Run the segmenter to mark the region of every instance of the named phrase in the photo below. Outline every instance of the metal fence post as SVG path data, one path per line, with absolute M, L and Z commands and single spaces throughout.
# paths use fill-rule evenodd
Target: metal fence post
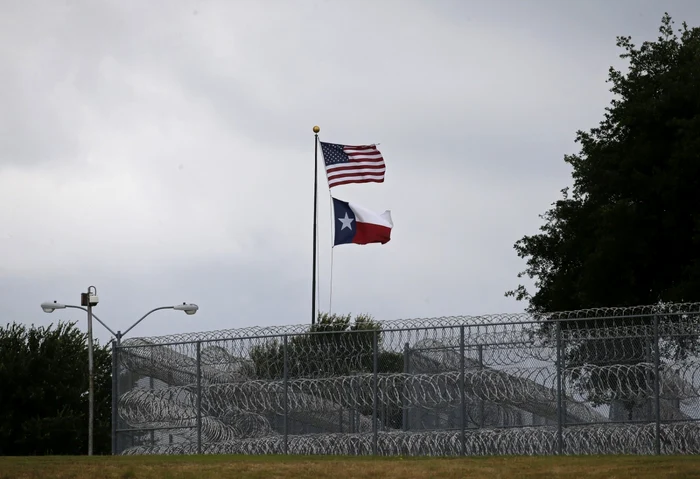
M 112 342 L 112 392 L 111 417 L 112 455 L 116 455 L 118 447 L 117 440 L 117 425 L 118 415 L 117 411 L 118 401 L 118 356 L 117 358 L 118 350 L 117 340 Z
M 151 446 L 155 446 L 155 430 L 151 428 L 150 433 L 150 444 Z M 149 388 L 152 392 L 154 389 L 154 379 L 151 375 L 151 377 L 149 377 Z
M 402 429 L 405 431 L 409 430 L 408 420 L 409 416 L 408 411 L 408 387 L 407 380 L 408 382 L 409 364 L 409 344 L 407 341 L 404 345 L 404 363 L 403 367 L 404 377 L 403 385 L 402 406 L 402 414 L 403 420 Z
M 557 392 L 557 452 L 559 455 L 563 454 L 563 423 L 562 390 L 563 386 L 562 381 L 562 375 L 563 357 L 562 350 L 561 327 L 561 320 L 557 319 L 556 322 L 556 370 Z
M 654 330 L 654 368 L 655 372 L 654 376 L 655 406 L 655 454 L 660 456 L 661 452 L 660 436 L 661 422 L 660 390 L 660 349 L 658 316 L 654 314 L 654 322 L 653 326 Z
M 288 377 L 289 373 L 288 360 L 288 336 L 285 334 L 283 338 L 283 344 L 284 348 L 283 355 L 283 401 L 284 417 L 283 421 L 284 433 L 284 454 L 288 455 Z
M 196 383 L 197 387 L 196 406 L 197 414 L 196 418 L 197 438 L 197 453 L 202 455 L 202 422 L 201 399 L 201 341 L 197 341 L 196 346 Z
M 466 455 L 466 435 L 465 431 L 466 425 L 466 408 L 465 385 L 465 326 L 461 324 L 460 329 L 460 399 L 461 399 L 460 403 L 461 411 L 460 415 L 461 419 L 461 455 Z
M 373 332 L 373 410 L 372 414 L 373 426 L 373 454 L 378 455 L 378 433 L 377 420 L 378 398 L 378 332 L 375 328 Z
M 483 396 L 483 375 L 480 378 L 480 384 L 482 388 L 482 398 L 479 399 L 479 422 L 480 428 L 483 428 L 485 424 L 485 408 Z M 483 369 L 483 345 L 479 343 L 477 347 L 479 367 L 480 371 Z

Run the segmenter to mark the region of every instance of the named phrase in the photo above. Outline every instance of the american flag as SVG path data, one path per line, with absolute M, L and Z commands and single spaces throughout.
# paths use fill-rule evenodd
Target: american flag
M 352 146 L 320 142 L 324 158 L 328 180 L 329 188 L 340 185 L 355 183 L 367 183 L 372 182 L 383 183 L 386 168 L 383 157 L 375 145 L 366 145 Z

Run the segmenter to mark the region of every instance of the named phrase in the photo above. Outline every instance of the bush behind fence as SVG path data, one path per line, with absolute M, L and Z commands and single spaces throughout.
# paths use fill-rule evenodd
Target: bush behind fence
M 114 348 L 113 449 L 118 454 L 174 454 L 207 453 L 269 454 L 489 455 L 506 454 L 692 454 L 700 452 L 700 364 L 698 360 L 700 302 L 574 311 L 533 317 L 527 314 L 453 317 L 375 322 L 365 317 L 321 321 L 310 333 L 308 325 L 241 329 L 127 340 Z

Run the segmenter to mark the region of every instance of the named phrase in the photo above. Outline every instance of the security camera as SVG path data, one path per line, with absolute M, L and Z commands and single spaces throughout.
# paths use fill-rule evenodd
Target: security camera
M 96 306 L 99 302 L 99 298 L 96 294 L 90 293 L 81 293 L 81 306 Z

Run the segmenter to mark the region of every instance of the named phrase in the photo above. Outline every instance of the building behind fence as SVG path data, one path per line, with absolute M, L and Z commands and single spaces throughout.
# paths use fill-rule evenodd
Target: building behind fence
M 700 368 L 696 345 L 700 335 L 700 303 L 575 311 L 534 318 L 526 314 L 442 318 L 380 322 L 380 329 L 310 333 L 308 325 L 240 329 L 188 335 L 128 339 L 113 349 L 113 452 L 117 454 L 179 454 L 202 453 L 254 454 L 435 455 L 560 454 L 700 454 Z

